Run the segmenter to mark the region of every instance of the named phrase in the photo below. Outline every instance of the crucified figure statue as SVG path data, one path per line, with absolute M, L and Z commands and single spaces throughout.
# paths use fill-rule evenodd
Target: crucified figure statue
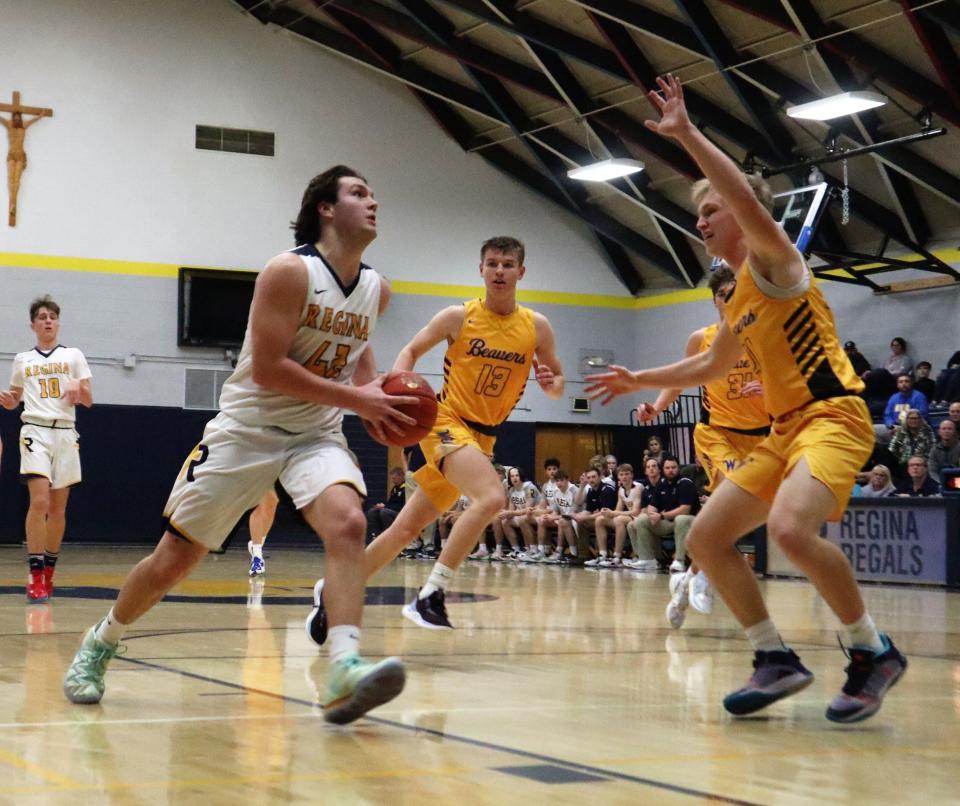
M 14 90 L 12 104 L 0 103 L 0 112 L 10 112 L 9 118 L 0 115 L 0 121 L 7 131 L 9 146 L 7 161 L 9 202 L 8 207 L 8 225 L 16 226 L 16 207 L 21 175 L 27 166 L 27 158 L 24 148 L 25 130 L 43 117 L 52 117 L 54 110 L 46 108 L 27 107 L 20 105 L 20 93 Z M 24 121 L 24 115 L 31 116 Z

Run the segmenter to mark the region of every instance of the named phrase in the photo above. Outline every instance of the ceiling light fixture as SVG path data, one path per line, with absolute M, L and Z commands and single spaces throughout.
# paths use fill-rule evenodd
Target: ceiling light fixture
M 645 169 L 644 163 L 637 160 L 621 158 L 612 158 L 603 160 L 584 166 L 569 170 L 567 174 L 568 178 L 584 181 L 604 181 L 629 175 Z
M 786 110 L 789 117 L 794 118 L 816 120 L 827 120 L 857 113 L 869 109 L 884 105 L 887 101 L 887 97 L 877 92 L 867 91 L 853 91 L 837 94 L 807 103 L 791 107 Z

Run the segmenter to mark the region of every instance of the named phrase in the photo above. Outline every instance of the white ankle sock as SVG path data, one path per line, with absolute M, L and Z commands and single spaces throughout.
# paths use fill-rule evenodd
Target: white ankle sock
M 847 636 L 848 645 L 853 647 L 869 649 L 879 654 L 883 652 L 885 648 L 877 629 L 869 613 L 865 612 L 863 616 L 856 622 L 844 626 Z
M 438 562 L 434 566 L 427 583 L 421 590 L 418 598 L 425 599 L 437 590 L 446 590 L 447 585 L 451 582 L 454 576 L 454 570 L 447 567 Z
M 329 642 L 329 659 L 331 664 L 359 654 L 360 627 L 351 625 L 339 625 L 330 628 L 328 632 Z
M 104 619 L 100 622 L 95 631 L 95 635 L 98 640 L 111 645 L 117 645 L 123 637 L 129 625 L 120 623 L 115 617 L 113 607 Z
M 755 651 L 782 651 L 786 649 L 773 622 L 769 618 L 750 627 L 745 630 L 747 636 L 750 641 L 752 646 Z
M 258 544 L 251 541 L 249 544 L 250 551 L 252 556 L 263 560 L 263 543 Z

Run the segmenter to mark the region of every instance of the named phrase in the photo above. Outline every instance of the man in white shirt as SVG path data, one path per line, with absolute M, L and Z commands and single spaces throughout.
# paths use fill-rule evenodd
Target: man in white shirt
M 28 603 L 46 602 L 53 593 L 53 576 L 65 529 L 65 514 L 70 488 L 81 481 L 78 434 L 75 429 L 76 405 L 91 406 L 93 401 L 90 382 L 91 374 L 86 359 L 80 350 L 58 344 L 60 306 L 48 295 L 34 299 L 30 306 L 31 328 L 37 336 L 37 346 L 19 354 L 14 359 L 9 390 L 0 392 L 0 405 L 9 410 L 15 409 L 22 401 L 20 444 L 21 461 L 20 476 L 29 489 L 30 503 L 25 525 L 30 575 L 26 593 Z

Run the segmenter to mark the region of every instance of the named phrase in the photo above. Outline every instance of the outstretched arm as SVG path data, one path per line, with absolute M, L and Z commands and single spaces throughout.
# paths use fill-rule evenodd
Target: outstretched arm
M 804 266 L 800 255 L 784 230 L 773 218 L 756 196 L 739 167 L 694 126 L 687 115 L 681 83 L 676 77 L 657 78 L 661 93 L 651 92 L 648 96 L 661 115 L 660 121 L 645 120 L 646 127 L 664 136 L 675 138 L 695 160 L 716 192 L 729 208 L 743 232 L 750 255 L 751 267 L 778 287 L 788 288 L 800 282 L 804 276 Z
M 675 387 L 663 389 L 653 404 L 646 402 L 637 407 L 638 420 L 642 423 L 651 421 L 673 404 L 684 389 Z M 702 328 L 689 335 L 685 350 L 685 356 L 688 357 L 697 354 L 700 350 L 705 329 Z
M 534 319 L 537 341 L 534 369 L 536 380 L 546 395 L 552 399 L 559 399 L 563 394 L 565 380 L 560 362 L 555 353 L 555 338 L 553 330 L 547 318 L 541 314 L 534 312 Z
M 463 324 L 464 316 L 464 309 L 462 305 L 448 307 L 437 313 L 411 340 L 398 354 L 393 366 L 393 371 L 412 371 L 418 359 L 437 344 L 444 340 L 451 341 L 459 332 Z
M 611 366 L 610 372 L 588 376 L 584 379 L 590 385 L 584 390 L 591 399 L 600 399 L 604 406 L 617 396 L 646 388 L 686 388 L 702 384 L 724 375 L 739 359 L 741 348 L 739 342 L 724 323 L 709 350 L 685 358 L 678 363 L 646 370 L 631 371 L 621 366 Z

